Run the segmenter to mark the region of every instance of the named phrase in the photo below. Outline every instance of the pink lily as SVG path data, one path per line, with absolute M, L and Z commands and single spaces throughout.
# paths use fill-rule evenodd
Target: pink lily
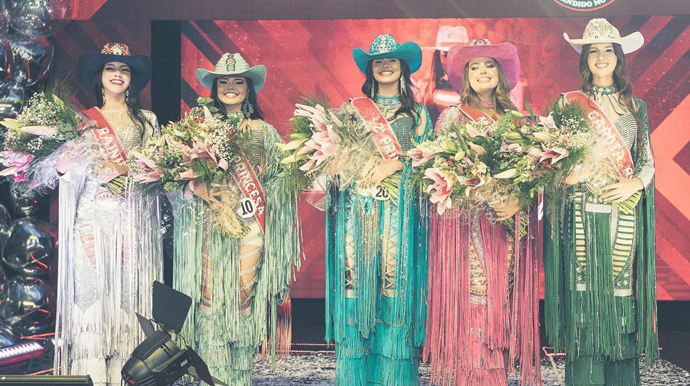
M 408 151 L 408 155 L 413 159 L 412 167 L 417 167 L 425 164 L 432 159 L 435 152 L 430 149 L 422 147 L 417 147 Z
M 431 194 L 430 201 L 432 203 L 437 204 L 437 210 L 440 215 L 444 213 L 446 209 L 451 208 L 452 204 L 451 195 L 454 187 L 453 180 L 445 175 L 442 171 L 437 168 L 430 168 L 425 171 L 425 177 L 435 182 L 427 188 L 427 192 Z
M 543 116 L 539 116 L 539 123 L 545 126 L 554 129 L 558 128 L 557 127 L 555 121 L 552 114 L 549 114 L 549 115 L 545 117 Z
M 552 166 L 553 165 L 560 160 L 568 157 L 569 153 L 568 149 L 562 148 L 554 148 L 552 149 L 546 149 L 540 158 L 540 162 L 549 159 Z
M 162 172 L 159 170 L 149 170 L 139 173 L 134 176 L 134 181 L 140 182 L 143 183 L 151 183 L 160 180 L 161 175 L 162 177 Z

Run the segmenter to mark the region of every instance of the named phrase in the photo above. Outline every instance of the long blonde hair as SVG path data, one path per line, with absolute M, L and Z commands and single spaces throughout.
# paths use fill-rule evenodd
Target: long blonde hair
M 517 110 L 517 108 L 510 98 L 510 88 L 500 65 L 496 60 L 492 58 L 496 66 L 498 75 L 498 83 L 496 88 L 493 93 L 493 97 L 494 111 L 483 108 L 479 102 L 479 97 L 475 91 L 471 88 L 469 80 L 469 61 L 464 65 L 461 99 L 462 104 L 471 107 L 478 109 L 485 112 L 495 119 L 499 116 L 505 115 L 504 111 L 509 109 L 513 110 Z

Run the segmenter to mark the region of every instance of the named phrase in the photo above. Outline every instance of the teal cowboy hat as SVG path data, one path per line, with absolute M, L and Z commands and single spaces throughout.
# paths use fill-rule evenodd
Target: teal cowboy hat
M 410 72 L 414 73 L 421 67 L 422 57 L 422 52 L 420 46 L 413 42 L 407 42 L 400 45 L 391 34 L 377 35 L 371 45 L 368 53 L 360 48 L 353 48 L 353 56 L 356 63 L 361 72 L 365 74 L 367 65 L 371 61 L 380 58 L 397 58 L 405 61 L 410 68 Z
M 226 76 L 243 77 L 251 79 L 255 92 L 259 92 L 263 87 L 265 82 L 267 71 L 265 65 L 258 65 L 250 67 L 246 60 L 238 53 L 224 53 L 216 64 L 214 72 L 203 68 L 197 68 L 195 74 L 198 81 L 207 88 L 212 90 L 215 79 Z

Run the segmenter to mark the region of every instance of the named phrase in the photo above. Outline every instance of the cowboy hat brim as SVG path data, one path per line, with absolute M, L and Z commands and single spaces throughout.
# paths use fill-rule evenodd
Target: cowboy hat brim
M 563 35 L 566 41 L 580 54 L 584 45 L 598 43 L 615 43 L 620 44 L 622 49 L 625 54 L 631 53 L 641 48 L 644 43 L 644 36 L 638 31 L 617 39 L 610 38 L 586 39 L 570 39 L 568 34 L 564 33 Z
M 263 65 L 256 65 L 244 71 L 232 72 L 216 72 L 201 68 L 196 69 L 195 74 L 198 81 L 205 87 L 209 89 L 213 88 L 214 80 L 220 77 L 230 76 L 237 77 L 243 77 L 251 79 L 255 92 L 259 92 L 263 88 L 267 73 L 267 68 Z
M 121 62 L 126 64 L 130 67 L 131 71 L 132 82 L 138 91 L 141 91 L 148 83 L 150 79 L 152 70 L 152 63 L 151 58 L 147 55 L 121 55 L 105 54 L 98 52 L 91 52 L 83 55 L 79 58 L 76 69 L 78 78 L 86 90 L 90 92 L 94 92 L 93 86 L 94 78 L 98 72 L 102 70 L 105 64 L 111 62 Z
M 380 58 L 397 58 L 405 61 L 410 68 L 410 72 L 413 73 L 417 71 L 421 66 L 422 60 L 422 51 L 418 44 L 411 42 L 407 42 L 398 46 L 395 50 L 384 53 L 370 55 L 369 53 L 360 48 L 353 48 L 353 55 L 355 62 L 362 73 L 366 72 L 367 64 L 372 60 Z
M 493 44 L 469 46 L 460 45 L 454 46 L 449 50 L 448 57 L 448 76 L 451 84 L 458 94 L 461 94 L 464 74 L 464 68 L 467 62 L 478 57 L 488 57 L 492 58 L 498 62 L 507 81 L 511 90 L 517 85 L 519 80 L 520 66 L 519 58 L 517 49 L 513 44 L 507 43 L 501 43 L 499 44 Z

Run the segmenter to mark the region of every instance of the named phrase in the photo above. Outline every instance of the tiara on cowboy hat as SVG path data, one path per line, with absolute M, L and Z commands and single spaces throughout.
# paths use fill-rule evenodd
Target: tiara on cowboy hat
M 215 79 L 226 76 L 243 77 L 251 79 L 255 92 L 259 92 L 264 86 L 267 71 L 265 65 L 258 65 L 250 67 L 246 60 L 238 53 L 224 53 L 215 65 L 215 70 L 211 71 L 203 68 L 197 68 L 195 72 L 196 77 L 199 82 L 208 89 L 212 89 Z
M 450 47 L 459 44 L 465 44 L 470 43 L 467 30 L 464 26 L 451 26 L 445 25 L 440 27 L 438 31 L 435 45 L 430 47 L 422 47 L 423 50 L 432 50 L 449 51 Z
M 131 55 L 129 48 L 126 44 L 118 43 L 106 43 L 100 52 L 91 52 L 83 54 L 78 61 L 76 69 L 77 75 L 80 81 L 86 90 L 93 92 L 93 86 L 94 78 L 99 71 L 102 70 L 105 64 L 111 62 L 121 62 L 127 64 L 131 70 L 132 81 L 139 92 L 146 86 L 151 76 L 152 66 L 151 58 L 147 55 Z
M 448 77 L 452 86 L 458 93 L 462 93 L 462 88 L 465 65 L 471 60 L 478 57 L 488 57 L 492 58 L 498 62 L 511 90 L 517 85 L 519 78 L 520 66 L 517 48 L 513 44 L 507 43 L 493 44 L 487 39 L 476 39 L 468 46 L 461 46 L 459 45 L 451 47 L 448 54 Z
M 589 21 L 583 33 L 582 39 L 571 39 L 567 33 L 562 34 L 566 40 L 579 54 L 582 50 L 584 45 L 598 43 L 615 43 L 620 44 L 622 49 L 625 54 L 633 52 L 641 48 L 644 42 L 644 36 L 638 31 L 634 32 L 626 36 L 622 37 L 617 29 L 604 18 L 596 18 Z
M 371 60 L 382 58 L 397 58 L 405 61 L 410 68 L 410 72 L 414 73 L 421 67 L 422 55 L 421 49 L 417 43 L 409 42 L 399 44 L 391 34 L 377 35 L 371 45 L 368 53 L 360 48 L 353 48 L 353 56 L 356 63 L 361 72 L 365 74 L 367 65 Z

